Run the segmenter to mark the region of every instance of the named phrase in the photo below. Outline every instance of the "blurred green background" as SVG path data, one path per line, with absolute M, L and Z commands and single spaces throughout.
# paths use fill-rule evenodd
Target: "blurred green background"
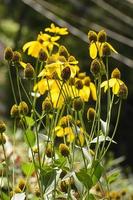
M 63 42 L 69 50 L 79 61 L 81 69 L 85 71 L 89 75 L 89 67 L 91 60 L 88 55 L 88 43 L 87 34 L 89 30 L 99 31 L 102 29 L 106 30 L 108 35 L 108 41 L 111 42 L 114 47 L 119 53 L 118 55 L 113 55 L 110 59 L 109 68 L 110 72 L 116 67 L 118 67 L 122 74 L 122 79 L 127 85 L 129 89 L 129 93 L 127 101 L 124 102 L 118 130 L 115 139 L 118 143 L 118 145 L 113 145 L 111 149 L 115 152 L 115 156 L 125 155 L 126 159 L 123 165 L 128 165 L 133 166 L 133 159 L 132 155 L 133 149 L 133 0 L 122 0 L 124 1 L 116 0 L 46 0 L 0 0 L 0 73 L 0 117 L 7 117 L 9 113 L 10 95 L 10 86 L 8 82 L 6 65 L 3 59 L 3 54 L 5 46 L 9 46 L 16 50 L 22 51 L 22 46 L 26 41 L 34 40 L 39 32 L 44 30 L 45 27 L 49 26 L 51 22 L 63 27 L 68 27 L 70 34 L 66 37 L 65 37 Z M 114 117 L 112 120 L 112 127 L 115 121 L 115 110 L 114 112 Z

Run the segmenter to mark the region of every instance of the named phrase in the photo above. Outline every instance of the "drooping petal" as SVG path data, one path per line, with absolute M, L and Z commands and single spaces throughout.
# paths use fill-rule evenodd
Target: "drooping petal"
M 90 82 L 90 87 L 91 95 L 94 101 L 95 100 L 96 101 L 97 100 L 96 87 L 94 83 Z
M 94 59 L 97 57 L 97 48 L 95 43 L 91 43 L 89 48 L 90 56 L 93 60 Z
M 111 44 L 107 43 L 110 48 L 114 53 L 118 54 L 118 53 L 113 47 Z
M 31 42 L 27 42 L 23 47 L 23 51 L 25 52 L 28 48 L 36 43 L 36 41 L 29 41 Z

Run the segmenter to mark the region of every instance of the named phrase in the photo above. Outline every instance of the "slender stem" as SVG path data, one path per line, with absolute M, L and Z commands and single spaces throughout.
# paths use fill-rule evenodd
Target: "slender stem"
M 116 132 L 118 126 L 120 115 L 121 110 L 122 100 L 120 100 L 118 111 L 118 113 L 115 126 L 111 139 L 108 144 L 106 148 L 103 153 L 103 154 L 100 159 L 101 160 L 102 160 L 109 148 L 112 142 Z

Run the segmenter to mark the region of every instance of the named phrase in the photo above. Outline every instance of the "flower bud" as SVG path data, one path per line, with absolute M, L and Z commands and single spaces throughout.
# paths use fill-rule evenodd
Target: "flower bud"
M 65 128 L 71 125 L 72 123 L 72 116 L 70 115 L 66 115 L 68 116 L 63 116 L 60 120 L 60 126 L 63 128 Z
M 113 78 L 120 79 L 121 77 L 121 73 L 118 68 L 116 68 L 112 71 L 111 78 Z
M 4 54 L 5 60 L 11 61 L 13 57 L 13 50 L 11 48 L 7 47 L 5 50 Z
M 91 64 L 90 69 L 91 73 L 95 76 L 98 77 L 96 76 L 100 75 L 100 67 L 101 65 L 98 59 L 94 59 Z
M 119 91 L 118 94 L 119 98 L 123 99 L 127 99 L 128 93 L 128 89 L 126 85 L 125 84 L 121 84 L 119 87 Z
M 16 62 L 20 62 L 21 60 L 21 54 L 17 51 L 15 51 L 14 50 L 13 55 L 12 61 Z
M 73 86 L 75 83 L 75 78 L 70 77 L 69 81 L 69 85 Z
M 92 31 L 89 31 L 88 34 L 88 38 L 90 42 L 96 42 L 97 40 L 97 36 L 96 32 Z
M 75 82 L 75 87 L 79 90 L 83 88 L 83 84 L 82 79 L 81 81 L 80 79 Z
M 67 50 L 64 46 L 60 46 L 59 49 L 59 55 L 62 56 L 63 56 L 67 59 L 69 56 L 69 54 Z
M 22 178 L 19 180 L 18 187 L 19 188 L 22 190 L 24 190 L 26 187 L 26 181 Z
M 7 143 L 6 142 L 6 138 L 4 134 L 0 134 L 0 145 Z
M 111 54 L 111 50 L 108 44 L 106 43 L 104 43 L 102 47 L 102 55 L 105 56 L 110 56 Z
M 95 109 L 91 107 L 90 107 L 87 112 L 87 118 L 89 121 L 93 121 L 95 117 L 96 113 Z
M 42 111 L 50 112 L 52 108 L 52 103 L 49 99 L 45 99 L 42 103 Z
M 14 104 L 11 109 L 10 112 L 11 117 L 15 118 L 18 117 L 19 117 L 19 110 L 18 105 Z
M 67 157 L 70 153 L 69 148 L 65 143 L 64 145 L 63 143 L 59 145 L 59 150 L 62 156 L 63 155 L 65 157 Z
M 24 77 L 30 79 L 34 77 L 34 73 L 35 73 L 33 66 L 29 63 L 27 63 L 26 68 L 24 70 Z
M 67 193 L 68 187 L 69 187 L 66 181 L 64 180 L 65 181 L 61 181 L 60 185 L 61 189 L 61 191 Z
M 29 111 L 29 109 L 27 103 L 24 101 L 20 102 L 20 103 L 18 107 L 19 109 L 19 113 L 23 115 L 27 115 Z
M 45 52 L 42 48 L 39 52 L 39 60 L 42 62 L 46 61 L 48 56 L 46 52 L 46 50 Z
M 67 81 L 69 79 L 71 75 L 71 71 L 69 66 L 68 66 L 64 68 L 61 73 L 61 76 L 64 81 Z
M 47 157 L 50 158 L 52 157 L 53 153 L 51 144 L 48 144 L 45 151 Z
M 101 30 L 98 34 L 97 38 L 98 36 L 98 42 L 102 43 L 105 42 L 106 42 L 107 38 L 107 33 L 103 30 Z
M 6 128 L 6 127 L 5 123 L 1 120 L 0 121 L 0 133 L 1 133 L 5 132 Z
M 79 96 L 77 99 L 76 97 L 73 101 L 73 106 L 74 110 L 79 111 L 81 110 L 83 106 L 83 102 L 81 98 Z

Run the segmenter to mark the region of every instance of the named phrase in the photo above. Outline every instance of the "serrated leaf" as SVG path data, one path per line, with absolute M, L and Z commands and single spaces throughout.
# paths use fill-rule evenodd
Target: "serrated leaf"
M 35 124 L 35 123 L 34 119 L 31 117 L 26 116 L 25 118 L 26 122 L 30 128 L 31 127 Z
M 77 174 L 76 172 L 76 175 L 80 182 L 83 183 L 84 186 L 89 190 L 92 186 L 93 184 L 91 176 L 89 175 L 85 169 L 81 169 Z
M 25 175 L 30 177 L 33 173 L 35 170 L 34 164 L 29 162 L 25 163 L 23 163 L 22 166 L 22 170 Z
M 28 128 L 25 132 L 24 139 L 28 146 L 30 147 L 34 146 L 34 145 L 36 141 L 35 133 L 31 130 L 29 129 Z

